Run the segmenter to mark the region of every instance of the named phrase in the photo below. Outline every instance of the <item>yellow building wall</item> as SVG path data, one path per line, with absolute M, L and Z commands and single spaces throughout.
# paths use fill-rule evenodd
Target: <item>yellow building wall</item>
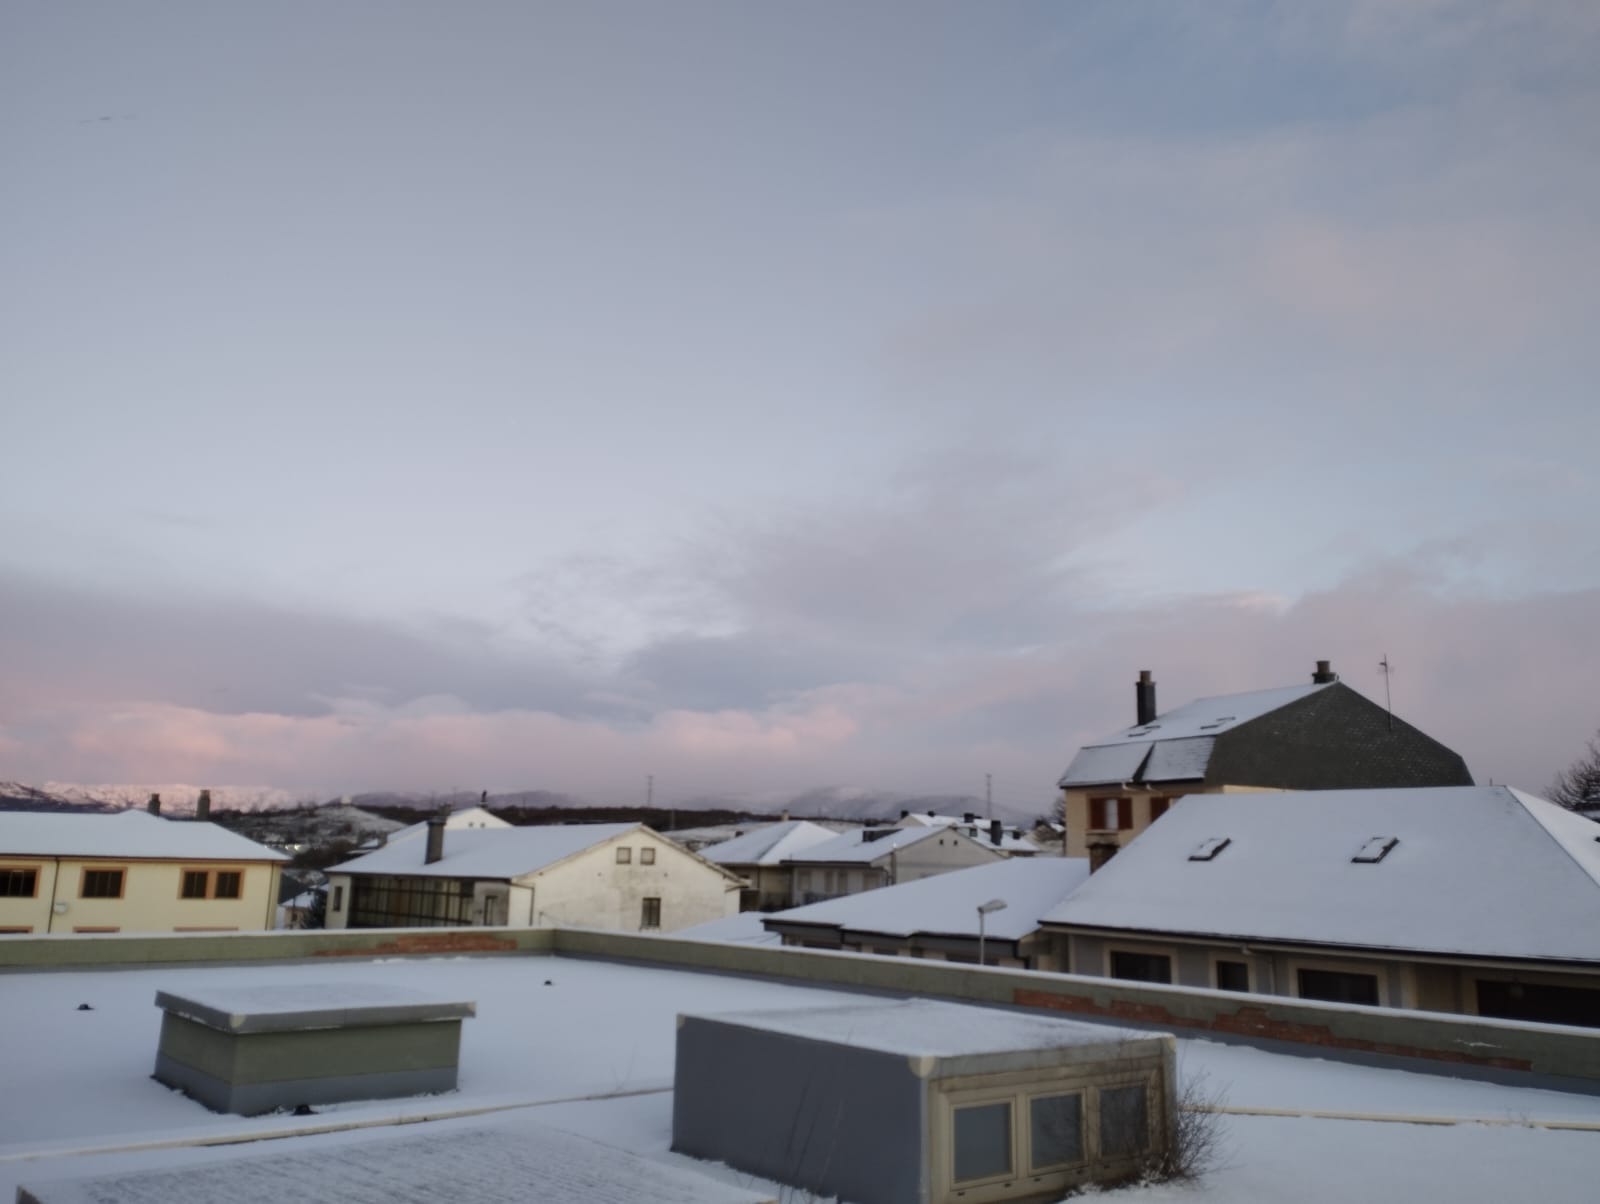
M 1065 855 L 1069 857 L 1087 857 L 1090 843 L 1113 843 L 1122 848 L 1151 824 L 1150 808 L 1151 798 L 1162 797 L 1171 799 L 1173 806 L 1180 805 L 1181 795 L 1208 793 L 1271 793 L 1282 792 L 1278 788 L 1224 784 L 1219 786 L 1174 786 L 1163 790 L 1144 787 L 1115 789 L 1110 787 L 1091 790 L 1063 790 L 1066 832 Z M 1091 798 L 1129 798 L 1132 802 L 1132 828 L 1120 830 L 1095 830 L 1091 839 L 1089 824 Z
M 274 928 L 280 869 L 277 863 L 79 859 L 66 857 L 58 859 L 0 858 L 0 868 L 36 868 L 39 881 L 34 898 L 0 898 L 0 928 L 28 927 L 35 934 L 69 934 L 85 928 L 126 932 L 168 932 L 194 930 L 259 931 Z M 242 875 L 239 899 L 187 899 L 179 897 L 185 870 L 203 870 L 212 875 L 207 890 L 214 888 L 217 871 L 234 871 Z M 82 898 L 85 871 L 123 869 L 123 890 L 120 898 Z

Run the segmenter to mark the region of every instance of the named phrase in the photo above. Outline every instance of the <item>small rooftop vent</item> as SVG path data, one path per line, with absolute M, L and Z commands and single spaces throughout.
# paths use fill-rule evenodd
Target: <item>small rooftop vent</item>
M 1221 851 L 1231 843 L 1231 837 L 1212 837 L 1202 842 L 1190 855 L 1188 861 L 1213 861 Z
M 1364 843 L 1360 850 L 1351 859 L 1352 863 L 1361 863 L 1374 864 L 1382 861 L 1385 857 L 1398 843 L 1398 837 L 1372 837 Z

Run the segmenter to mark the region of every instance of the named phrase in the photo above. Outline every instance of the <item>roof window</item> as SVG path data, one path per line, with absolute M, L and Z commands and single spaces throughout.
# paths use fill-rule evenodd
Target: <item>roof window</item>
M 1350 859 L 1354 863 L 1363 863 L 1374 864 L 1380 862 L 1398 844 L 1398 837 L 1372 837 L 1364 843 L 1361 849 Z
M 1213 861 L 1219 853 L 1231 843 L 1231 837 L 1212 837 L 1202 842 L 1189 856 L 1188 861 Z

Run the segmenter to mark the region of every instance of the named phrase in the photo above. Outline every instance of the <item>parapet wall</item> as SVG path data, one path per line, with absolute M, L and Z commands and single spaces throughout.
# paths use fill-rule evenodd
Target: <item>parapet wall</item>
M 0 972 L 60 969 L 95 969 L 174 964 L 309 961 L 328 958 L 548 953 L 644 963 L 704 972 L 749 975 L 826 987 L 1046 1010 L 1085 1019 L 1104 1019 L 1197 1035 L 1363 1060 L 1405 1060 L 1419 1070 L 1431 1070 L 1600 1093 L 1600 1031 L 1449 1014 L 1317 1003 L 1292 998 L 1137 983 L 1111 979 L 832 951 L 692 941 L 670 936 L 574 929 L 449 928 L 445 929 L 335 930 L 227 934 L 23 936 L 0 938 Z

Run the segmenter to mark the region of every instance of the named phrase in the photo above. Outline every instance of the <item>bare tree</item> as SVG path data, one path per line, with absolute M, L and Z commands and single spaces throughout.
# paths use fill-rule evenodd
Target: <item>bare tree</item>
M 1546 798 L 1569 810 L 1583 807 L 1600 806 L 1600 731 L 1587 742 L 1586 752 L 1555 778 L 1547 789 Z

